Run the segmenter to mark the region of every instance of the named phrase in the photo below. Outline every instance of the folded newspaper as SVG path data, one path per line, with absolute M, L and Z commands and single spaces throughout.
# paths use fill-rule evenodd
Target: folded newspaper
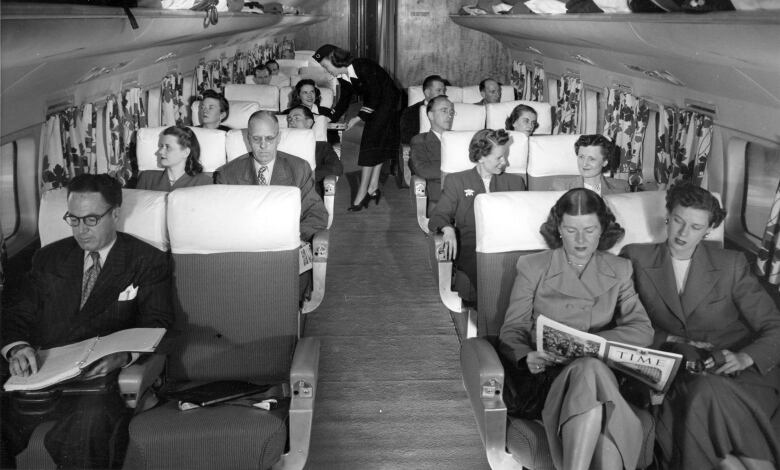
M 595 357 L 601 359 L 609 366 L 639 380 L 658 392 L 666 393 L 683 359 L 682 355 L 607 340 L 599 336 L 578 330 L 541 315 L 537 318 L 536 329 L 536 338 L 537 350 L 547 352 L 566 360 L 582 357 Z

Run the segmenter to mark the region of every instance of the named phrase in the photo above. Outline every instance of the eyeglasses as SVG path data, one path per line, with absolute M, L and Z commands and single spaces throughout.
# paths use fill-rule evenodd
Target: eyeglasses
M 72 227 L 78 227 L 82 221 L 86 226 L 93 227 L 97 225 L 103 217 L 107 215 L 114 207 L 112 206 L 104 213 L 100 215 L 87 215 L 82 217 L 74 216 L 67 211 L 63 217 L 63 220 Z
M 278 136 L 279 134 L 278 133 L 272 136 L 251 136 L 249 140 L 252 144 L 259 145 L 263 143 L 267 144 L 268 145 L 272 144 Z

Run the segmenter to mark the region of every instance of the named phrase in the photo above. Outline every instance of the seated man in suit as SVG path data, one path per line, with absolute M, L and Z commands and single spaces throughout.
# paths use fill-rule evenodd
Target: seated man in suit
M 310 242 L 316 232 L 327 228 L 328 214 L 321 198 L 315 193 L 313 173 L 309 163 L 298 157 L 277 151 L 280 138 L 279 124 L 275 115 L 269 111 L 257 111 L 249 117 L 247 135 L 252 151 L 218 168 L 214 175 L 215 184 L 258 185 L 276 185 L 297 186 L 301 191 L 301 212 L 300 235 L 302 241 Z
M 479 85 L 479 90 L 483 99 L 475 104 L 484 105 L 490 103 L 500 103 L 502 94 L 500 82 L 493 79 L 489 78 L 481 81 Z
M 171 271 L 169 256 L 154 247 L 127 234 L 117 231 L 122 195 L 121 183 L 108 175 L 81 174 L 68 184 L 68 209 L 63 218 L 72 228 L 73 236 L 45 246 L 35 254 L 25 288 L 18 301 L 3 312 L 2 355 L 9 363 L 9 373 L 14 376 L 26 376 L 36 373 L 40 364 L 36 351 L 65 345 L 135 327 L 171 327 L 174 318 L 171 297 Z M 35 426 L 43 421 L 55 420 L 56 424 L 45 436 L 45 447 L 59 468 L 121 468 L 127 443 L 127 428 L 130 416 L 116 386 L 118 370 L 135 360 L 130 353 L 123 352 L 108 356 L 91 366 L 79 379 L 104 389 L 106 393 L 63 396 L 57 398 L 53 410 L 42 417 L 21 414 L 5 400 L 2 424 L 1 466 L 12 465 L 13 457 L 24 449 Z M 129 289 L 135 289 L 132 299 L 122 301 Z
M 224 95 L 210 89 L 204 91 L 201 95 L 201 101 L 199 106 L 198 115 L 200 122 L 200 127 L 210 129 L 217 129 L 229 132 L 230 128 L 221 124 L 222 122 L 226 120 L 229 114 L 229 104 Z
M 315 176 L 316 190 L 321 197 L 324 194 L 323 181 L 327 175 L 333 175 L 339 176 L 343 174 L 343 166 L 341 162 L 330 143 L 323 141 L 316 141 L 315 156 L 316 166 L 314 174 Z M 314 115 L 310 109 L 303 105 L 298 105 L 290 109 L 286 119 L 289 128 L 306 129 L 311 129 L 314 125 Z
M 271 82 L 271 75 L 269 70 L 265 66 L 261 64 L 256 67 L 254 71 L 254 81 L 253 79 L 254 84 L 263 85 L 269 85 Z M 252 83 L 251 81 L 247 83 Z
M 289 77 L 285 74 L 280 72 L 280 65 L 273 59 L 266 62 L 265 67 L 269 71 L 270 75 L 270 84 L 280 87 L 290 85 L 289 81 Z
M 439 199 L 441 192 L 441 136 L 443 132 L 451 129 L 455 113 L 454 105 L 446 95 L 440 95 L 430 100 L 426 108 L 428 118 L 431 124 L 431 129 L 428 133 L 419 134 L 412 138 L 409 164 L 412 173 L 426 179 L 429 206 L 436 203 Z
M 432 75 L 425 78 L 423 82 L 423 88 L 424 100 L 412 104 L 403 110 L 400 119 L 401 144 L 409 144 L 412 138 L 419 133 L 420 126 L 419 113 L 420 107 L 425 106 L 435 97 L 446 94 L 446 81 L 438 75 Z

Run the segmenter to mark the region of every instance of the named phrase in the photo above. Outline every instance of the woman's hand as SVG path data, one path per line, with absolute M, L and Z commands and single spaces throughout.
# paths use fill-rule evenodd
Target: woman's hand
M 529 371 L 533 374 L 537 374 L 543 372 L 548 366 L 555 365 L 557 362 L 555 356 L 546 352 L 540 351 L 530 351 L 526 357 L 526 361 Z
M 726 362 L 713 373 L 721 375 L 731 375 L 743 370 L 753 365 L 754 361 L 747 353 L 741 352 L 734 353 L 728 350 L 721 350 Z
M 359 116 L 356 116 L 349 120 L 346 126 L 345 131 L 347 131 L 354 127 L 356 125 L 362 120 Z

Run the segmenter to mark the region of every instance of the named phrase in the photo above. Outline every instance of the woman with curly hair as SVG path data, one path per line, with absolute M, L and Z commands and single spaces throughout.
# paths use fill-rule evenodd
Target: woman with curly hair
M 726 215 L 717 199 L 707 190 L 683 181 L 671 187 L 666 194 L 667 224 L 667 240 L 659 244 L 626 246 L 622 254 L 633 262 L 637 289 L 655 330 L 653 347 L 683 353 L 689 366 L 678 374 L 659 411 L 655 437 L 660 451 L 658 462 L 662 469 L 715 468 L 729 462 L 729 468 L 766 469 L 779 468 L 780 458 L 777 430 L 780 423 L 780 323 L 780 312 L 775 303 L 753 275 L 743 254 L 722 248 L 705 240 L 708 234 L 722 223 Z
M 540 231 L 550 249 L 519 258 L 515 267 L 517 272 L 504 322 L 500 330 L 499 348 L 508 376 L 504 394 L 509 413 L 525 419 L 542 419 L 555 467 L 559 469 L 635 469 L 639 459 L 645 433 L 640 420 L 621 394 L 615 375 L 601 360 L 590 357 L 577 358 L 570 362 L 546 352 L 536 350 L 535 323 L 540 314 L 573 328 L 598 335 L 608 340 L 642 346 L 650 345 L 653 337 L 651 324 L 633 286 L 631 262 L 605 252 L 622 237 L 624 232 L 600 196 L 590 190 L 579 188 L 568 191 L 554 205 Z
M 443 234 L 445 252 L 448 258 L 454 261 L 455 271 L 453 283 L 461 298 L 466 302 L 475 303 L 477 299 L 476 292 L 476 232 L 474 210 L 474 200 L 478 194 L 505 191 L 519 191 L 527 189 L 521 175 L 505 173 L 511 137 L 503 130 L 482 129 L 474 135 L 469 146 L 469 159 L 476 164 L 473 169 L 447 175 L 443 182 L 442 194 L 431 215 L 428 226 L 433 233 L 439 232 Z
M 172 126 L 165 129 L 160 135 L 156 154 L 159 159 L 159 164 L 164 170 L 147 170 L 140 173 L 136 189 L 143 189 L 163 191 L 171 191 L 179 188 L 212 184 L 212 177 L 203 173 L 203 167 L 199 160 L 200 148 L 198 140 L 195 134 L 190 128 L 181 126 Z
M 289 107 L 281 114 L 288 114 L 290 110 L 298 106 L 302 105 L 308 108 L 315 115 L 322 115 L 330 118 L 332 114 L 332 110 L 326 107 L 320 106 L 321 92 L 312 79 L 303 79 L 298 81 L 291 93 Z
M 610 194 L 630 192 L 629 181 L 603 176 L 606 170 L 614 169 L 616 165 L 609 160 L 614 154 L 614 144 L 606 137 L 599 134 L 581 135 L 574 145 L 580 176 L 560 176 L 551 182 L 550 190 L 567 190 L 575 188 L 587 188 L 602 196 Z

